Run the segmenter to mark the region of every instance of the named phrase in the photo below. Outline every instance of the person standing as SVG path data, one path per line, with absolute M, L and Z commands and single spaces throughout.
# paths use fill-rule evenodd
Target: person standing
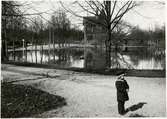
M 129 100 L 128 92 L 129 90 L 129 86 L 127 82 L 124 77 L 125 75 L 125 73 L 123 72 L 121 73 L 120 73 L 115 83 L 115 84 L 117 91 L 117 96 L 118 106 L 118 110 L 119 114 L 123 115 L 128 111 L 126 110 L 125 109 L 124 104 L 126 103 L 124 102 Z

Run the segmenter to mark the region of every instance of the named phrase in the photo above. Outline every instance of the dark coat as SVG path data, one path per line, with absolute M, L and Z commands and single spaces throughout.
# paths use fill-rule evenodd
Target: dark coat
M 129 98 L 128 94 L 126 90 L 129 89 L 129 86 L 126 80 L 122 79 L 118 79 L 115 84 L 116 85 L 117 93 L 117 101 L 125 101 L 129 100 Z

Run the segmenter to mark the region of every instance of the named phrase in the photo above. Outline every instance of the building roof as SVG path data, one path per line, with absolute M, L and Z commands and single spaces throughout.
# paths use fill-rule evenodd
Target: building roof
M 88 17 L 83 17 L 83 25 L 88 24 L 96 24 L 94 25 L 99 24 L 103 22 L 99 19 L 97 18 L 99 17 L 93 16 L 86 16 Z

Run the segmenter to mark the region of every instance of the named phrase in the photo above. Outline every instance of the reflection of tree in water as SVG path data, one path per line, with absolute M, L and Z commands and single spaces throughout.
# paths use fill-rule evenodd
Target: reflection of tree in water
M 87 69 L 92 69 L 93 65 L 92 67 L 93 63 L 92 65 L 93 61 L 93 53 L 88 52 L 86 55 L 85 59 L 85 63 L 86 62 L 84 67 Z
M 105 57 L 105 51 L 99 48 L 86 48 L 85 51 L 85 59 L 84 68 L 89 69 L 87 70 L 100 69 L 104 69 L 105 67 L 106 62 Z
M 11 52 L 9 52 L 9 55 L 8 60 L 19 61 L 23 61 L 23 51 L 17 51 L 17 53 L 15 53 L 15 57 L 13 57 L 13 53 Z M 25 54 L 26 56 L 26 53 Z
M 50 64 L 54 64 L 58 66 L 65 67 L 70 67 L 73 61 L 74 62 L 76 60 L 80 59 L 81 56 L 83 56 L 83 49 L 76 49 L 68 48 L 65 48 L 61 49 L 55 49 L 55 51 L 52 50 L 51 52 L 51 56 L 50 60 L 51 58 L 50 62 L 49 60 Z M 49 57 L 49 55 L 46 51 L 45 53 L 47 53 L 47 57 Z M 55 55 L 55 59 L 54 57 Z
M 95 69 L 105 69 L 106 63 L 105 54 L 105 50 L 103 49 L 94 48 L 90 49 L 91 48 L 85 50 L 86 53 L 85 58 L 85 64 L 84 66 L 85 68 L 90 70 Z M 119 51 L 118 49 L 117 52 L 113 50 L 112 49 L 111 58 L 111 68 L 115 68 L 117 69 L 122 68 L 127 67 L 131 69 L 133 68 L 124 58 L 123 56 Z M 123 63 L 125 66 L 123 67 Z
M 133 47 L 132 49 L 127 52 L 122 51 L 121 47 L 120 49 L 119 47 L 115 52 L 114 48 L 111 53 L 111 68 L 116 69 L 134 69 L 138 66 L 140 61 L 152 62 L 156 62 L 152 64 L 155 65 L 152 67 L 158 67 L 160 64 L 158 63 L 162 63 L 161 64 L 162 67 L 166 66 L 164 65 L 165 61 L 165 53 L 162 49 L 150 48 L 141 48 L 137 47 L 135 48 Z M 105 58 L 105 51 L 94 48 L 90 49 L 91 48 L 87 49 L 86 48 L 85 63 L 84 67 L 88 69 L 104 69 L 105 67 L 105 61 L 106 63 L 104 56 Z
M 127 58 L 126 60 L 125 58 L 121 51 L 119 50 L 115 50 L 117 51 L 112 52 L 111 57 L 111 68 L 114 69 L 120 69 L 125 68 L 126 70 L 126 68 L 130 69 L 134 69 L 134 68 L 127 60 L 126 62 Z
M 166 66 L 164 65 L 165 61 L 165 53 L 164 49 L 160 48 L 150 47 L 135 47 L 137 48 L 133 48 L 130 52 L 124 52 L 125 55 L 128 55 L 133 63 L 133 64 L 137 66 L 139 63 L 139 61 L 143 60 L 148 61 L 154 60 L 155 62 L 160 62 L 162 67 Z M 155 63 L 155 65 L 157 65 L 159 64 Z M 158 66 L 154 66 L 156 67 Z
M 83 58 L 84 50 L 83 48 L 75 48 L 71 49 L 71 55 L 73 59 L 73 60 L 77 60 L 81 58 Z
M 70 57 L 69 56 L 69 52 L 68 54 L 69 51 L 64 50 L 66 49 L 61 49 L 59 50 L 58 51 L 58 61 L 61 62 L 67 62 L 68 61 Z
M 49 58 L 48 50 L 43 50 L 43 52 L 39 51 L 38 54 L 38 63 L 41 63 L 40 61 L 40 57 L 42 57 L 42 63 L 43 63 L 46 64 L 48 63 L 53 64 L 57 66 L 68 67 L 72 66 L 72 63 L 76 61 L 79 61 L 84 59 L 84 68 L 89 69 L 105 69 L 105 62 L 106 64 L 105 55 L 105 51 L 104 49 L 96 48 L 85 48 L 85 52 L 83 48 L 65 48 L 63 49 L 56 49 L 55 51 L 51 50 L 50 61 L 47 60 L 49 60 L 48 56 Z M 140 66 L 142 66 L 142 63 L 139 61 L 146 61 L 146 63 L 149 63 L 151 67 L 157 68 L 161 68 L 165 69 L 165 50 L 161 48 L 149 47 L 134 47 L 132 48 L 128 48 L 128 52 L 124 52 L 121 48 L 118 48 L 117 52 L 113 49 L 112 48 L 111 57 L 111 68 L 127 68 L 131 69 Z M 22 51 L 17 51 L 15 54 L 16 61 L 22 61 L 22 57 L 23 53 Z M 32 58 L 36 58 L 34 55 L 34 51 L 31 52 L 33 52 L 33 56 L 32 57 L 30 53 L 27 54 L 30 58 L 29 57 L 28 62 L 32 62 L 37 60 L 35 59 L 30 59 Z M 11 55 L 9 54 L 11 56 L 9 60 L 13 60 L 12 53 Z

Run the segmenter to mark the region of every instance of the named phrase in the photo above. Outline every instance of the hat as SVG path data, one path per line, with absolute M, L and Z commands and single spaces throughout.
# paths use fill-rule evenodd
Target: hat
M 117 74 L 118 78 L 119 79 L 127 73 L 125 72 L 120 72 Z
M 116 74 L 118 75 L 116 76 L 120 76 L 127 73 L 125 72 L 120 72 Z

